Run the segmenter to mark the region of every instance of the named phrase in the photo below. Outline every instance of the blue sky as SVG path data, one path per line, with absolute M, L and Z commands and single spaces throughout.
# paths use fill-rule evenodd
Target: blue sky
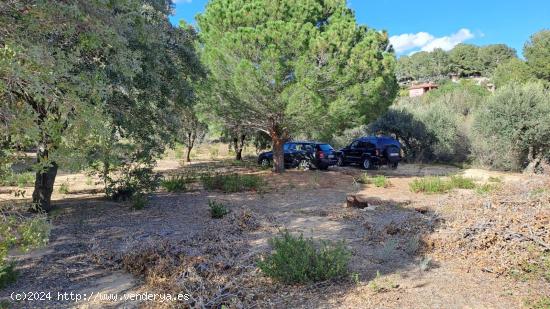
M 550 0 L 463 0 L 459 1 L 435 0 L 414 1 L 366 0 L 348 0 L 348 4 L 355 10 L 358 22 L 377 29 L 384 29 L 388 31 L 397 53 L 403 55 L 422 50 L 431 50 L 438 47 L 445 49 L 449 49 L 461 42 L 483 45 L 497 43 L 504 43 L 516 49 L 521 57 L 523 46 L 531 34 L 544 28 L 550 29 Z M 194 24 L 194 17 L 203 10 L 208 0 L 176 0 L 175 14 L 170 18 L 175 25 L 181 19 Z

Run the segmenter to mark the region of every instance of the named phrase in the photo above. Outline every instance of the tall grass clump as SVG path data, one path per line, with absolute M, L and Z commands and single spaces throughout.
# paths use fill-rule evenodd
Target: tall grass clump
M 379 176 L 374 177 L 372 181 L 373 184 L 377 187 L 386 188 L 390 186 L 390 182 L 388 178 L 386 176 L 382 175 L 377 175 Z
M 452 176 L 448 179 L 444 179 L 440 177 L 427 176 L 429 177 L 426 177 L 415 179 L 409 184 L 410 191 L 417 193 L 421 192 L 428 193 L 445 193 L 453 189 L 475 189 L 476 185 L 472 179 L 461 176 Z
M 259 191 L 265 186 L 265 182 L 260 176 L 256 175 L 252 175 L 246 174 L 242 175 L 238 174 L 231 174 L 227 175 L 218 174 L 214 175 L 208 175 L 201 177 L 201 181 L 203 185 L 206 190 L 219 190 L 227 193 L 247 191 Z
M 229 211 L 226 206 L 219 202 L 218 202 L 210 200 L 208 201 L 211 217 L 214 219 L 220 219 L 224 217 L 225 215 L 229 213 Z
M 291 284 L 310 282 L 317 282 L 337 278 L 342 278 L 348 274 L 348 265 L 351 255 L 349 251 L 345 247 L 343 243 L 332 243 L 324 241 L 318 244 L 314 243 L 313 239 L 305 239 L 302 234 L 298 237 L 291 235 L 287 230 L 281 235 L 270 240 L 270 244 L 273 248 L 274 252 L 258 263 L 258 267 L 269 277 L 284 283 Z
M 443 180 L 439 177 L 433 177 L 429 176 L 431 177 L 426 177 L 422 178 L 414 179 L 409 185 L 411 191 L 417 193 L 421 192 L 428 193 L 442 193 L 446 192 L 450 190 L 448 182 Z
M 186 190 L 186 183 L 187 181 L 185 177 L 181 176 L 174 176 L 172 177 L 163 179 L 160 184 L 166 191 L 171 192 L 181 192 Z
M 0 174 L 0 186 L 9 186 L 28 187 L 34 185 L 35 175 L 33 172 L 16 173 L 12 172 L 9 172 L 5 174 Z

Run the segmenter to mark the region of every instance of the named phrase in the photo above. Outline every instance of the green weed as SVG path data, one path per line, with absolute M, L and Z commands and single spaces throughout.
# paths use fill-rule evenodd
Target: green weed
M 181 176 L 174 176 L 167 179 L 162 180 L 160 185 L 169 192 L 182 192 L 186 190 L 187 179 L 185 177 Z
M 351 255 L 342 242 L 336 244 L 324 241 L 319 244 L 314 243 L 313 239 L 305 239 L 302 234 L 298 237 L 292 235 L 286 230 L 281 236 L 271 239 L 270 243 L 275 251 L 264 259 L 258 263 L 258 267 L 268 276 L 281 282 L 289 284 L 324 281 L 335 278 L 342 278 L 348 274 L 348 265 Z

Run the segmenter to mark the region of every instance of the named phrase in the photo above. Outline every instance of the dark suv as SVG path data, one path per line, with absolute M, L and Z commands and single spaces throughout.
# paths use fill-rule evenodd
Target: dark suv
M 401 146 L 398 141 L 390 137 L 367 136 L 354 140 L 350 145 L 340 150 L 338 158 L 338 165 L 343 166 L 347 164 L 359 164 L 366 169 L 376 168 L 382 165 L 387 165 L 395 170 L 402 158 L 401 153 Z
M 329 166 L 336 165 L 338 156 L 337 152 L 329 144 L 317 142 L 303 141 L 292 141 L 284 144 L 284 159 L 285 167 L 290 168 L 301 167 L 305 169 L 312 168 L 316 168 L 324 170 L 328 169 Z M 273 155 L 272 151 L 259 154 L 258 163 L 263 166 L 271 166 L 273 159 Z

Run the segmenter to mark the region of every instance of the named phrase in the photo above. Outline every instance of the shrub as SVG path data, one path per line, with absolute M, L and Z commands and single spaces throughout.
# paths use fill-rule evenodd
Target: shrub
M 33 172 L 15 173 L 10 171 L 4 174 L 1 174 L 0 183 L 1 186 L 9 186 L 28 187 L 34 185 L 35 175 Z
M 48 242 L 51 228 L 50 224 L 45 215 L 38 215 L 30 217 L 23 216 L 19 214 L 14 214 L 10 210 L 11 215 L 7 215 L 0 211 L 0 289 L 4 287 L 11 282 L 15 281 L 17 274 L 15 270 L 15 264 L 7 259 L 7 254 L 10 249 L 15 248 L 25 251 L 43 246 Z
M 62 183 L 59 188 L 58 191 L 59 193 L 64 194 L 68 194 L 69 192 L 69 187 L 67 183 Z
M 373 178 L 372 183 L 377 187 L 381 187 L 386 188 L 390 186 L 390 181 L 385 177 L 387 176 L 380 175 Z
M 485 195 L 491 192 L 497 188 L 497 185 L 489 183 L 485 183 L 485 184 L 480 185 L 475 188 L 475 192 L 480 195 Z
M 239 192 L 243 191 L 252 190 L 258 191 L 262 189 L 265 185 L 265 184 L 262 178 L 256 175 L 252 175 L 246 174 L 247 175 L 234 174 L 226 175 L 219 174 L 215 175 L 209 175 L 201 177 L 201 181 L 205 189 L 210 190 L 220 190 L 224 192 Z
M 369 184 L 371 183 L 371 179 L 368 174 L 369 173 L 364 173 L 359 177 L 354 180 L 358 183 L 365 184 Z
M 410 191 L 417 193 L 421 192 L 428 193 L 445 193 L 451 190 L 456 188 L 463 189 L 474 189 L 476 186 L 472 179 L 459 176 L 452 176 L 447 180 L 443 179 L 439 177 L 431 177 L 418 178 L 413 180 L 409 185 Z
M 7 263 L 0 263 L 0 290 L 4 288 L 11 283 L 16 281 L 17 277 L 17 272 L 15 269 L 15 263 L 11 262 Z
M 474 182 L 471 178 L 467 178 L 460 176 L 451 176 L 450 179 L 450 188 L 469 189 L 474 189 L 476 186 Z
M 180 192 L 185 191 L 186 187 L 186 183 L 187 181 L 185 177 L 181 176 L 174 176 L 167 179 L 163 179 L 161 182 L 161 186 L 169 192 Z
M 535 170 L 544 161 L 550 159 L 550 93 L 539 83 L 528 83 L 524 85 L 510 84 L 497 90 L 494 96 L 491 96 L 475 115 L 473 126 L 473 155 L 480 164 L 499 169 L 510 170 L 522 170 L 532 163 Z
M 228 215 L 229 211 L 226 206 L 221 203 L 214 201 L 209 200 L 208 203 L 210 210 L 211 217 L 214 219 L 218 219 L 223 218 L 227 213 Z
M 132 204 L 132 208 L 135 210 L 140 210 L 144 209 L 147 204 L 147 197 L 143 194 L 139 193 L 134 195 L 133 195 L 131 199 Z
M 312 239 L 305 239 L 302 234 L 298 237 L 293 236 L 286 230 L 281 236 L 270 240 L 270 244 L 275 251 L 263 260 L 258 263 L 259 268 L 268 276 L 274 279 L 288 284 L 323 281 L 335 278 L 341 278 L 347 275 L 348 271 L 348 265 L 351 254 L 345 247 L 343 243 L 333 244 L 325 241 L 316 245 Z
M 121 177 L 115 180 L 110 178 L 106 179 L 107 186 L 106 190 L 106 194 L 114 200 L 117 201 L 124 201 L 132 198 L 136 194 L 144 194 L 156 190 L 160 184 L 161 176 L 153 171 L 152 167 L 148 166 L 144 167 L 136 167 L 124 166 L 121 172 Z
M 448 182 L 443 180 L 438 177 L 425 177 L 423 178 L 414 179 L 409 185 L 411 191 L 417 193 L 421 192 L 428 193 L 442 193 L 446 192 L 450 190 Z

